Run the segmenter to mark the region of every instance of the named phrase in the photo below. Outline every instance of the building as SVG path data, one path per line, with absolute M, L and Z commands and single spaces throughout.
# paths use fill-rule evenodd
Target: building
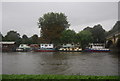
M 15 42 L 9 42 L 5 41 L 7 42 L 0 42 L 0 47 L 1 51 L 6 52 L 11 52 L 15 50 Z

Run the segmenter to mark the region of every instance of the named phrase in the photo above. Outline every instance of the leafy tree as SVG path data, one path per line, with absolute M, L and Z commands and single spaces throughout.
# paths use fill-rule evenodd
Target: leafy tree
M 98 25 L 95 25 L 92 30 L 92 35 L 95 43 L 104 43 L 105 41 L 105 32 L 106 32 L 99 23 Z
M 9 31 L 5 37 L 4 40 L 7 41 L 16 41 L 20 39 L 20 34 L 15 31 Z
M 78 36 L 78 40 L 79 40 L 82 47 L 83 48 L 85 48 L 89 43 L 93 41 L 92 33 L 90 31 L 82 30 L 84 31 L 80 31 L 77 35 Z
M 69 30 L 64 30 L 62 33 L 60 40 L 61 40 L 61 43 L 75 43 L 77 39 L 76 38 L 76 32 L 73 30 L 67 29 Z
M 37 44 L 38 42 L 38 35 L 36 34 L 31 37 L 32 38 L 32 42 L 33 44 Z
M 18 47 L 21 42 L 21 38 L 19 33 L 16 32 L 18 31 L 9 31 L 8 33 L 7 31 L 7 35 L 4 37 L 3 41 L 14 41 L 16 43 L 16 47 L 17 45 Z
M 94 28 L 88 27 L 87 27 L 82 30 L 86 30 L 92 32 L 92 29 Z
M 44 38 L 44 42 L 45 41 L 48 43 L 54 43 L 58 41 L 60 37 L 62 32 L 67 28 L 69 27 L 68 20 L 67 22 L 67 17 L 62 13 L 57 13 L 49 12 L 51 13 L 44 14 L 42 18 L 41 16 L 39 19 L 39 23 L 38 21 L 39 28 L 41 28 L 41 36 L 43 40 Z
M 86 27 L 84 30 L 90 31 L 92 34 L 93 38 L 93 42 L 96 43 L 104 43 L 105 42 L 106 32 L 99 23 L 97 26 L 96 24 L 93 28 L 89 27 Z
M 29 38 L 28 39 L 27 35 L 24 34 L 22 37 L 22 39 L 21 43 L 24 44 L 28 44 Z

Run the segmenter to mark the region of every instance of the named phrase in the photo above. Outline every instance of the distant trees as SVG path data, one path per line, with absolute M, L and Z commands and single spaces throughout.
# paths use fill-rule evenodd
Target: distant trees
M 39 40 L 38 42 L 38 36 L 39 35 L 35 34 L 31 37 L 32 41 L 33 44 L 38 44 Z
M 61 35 L 60 40 L 61 43 L 75 43 L 76 41 L 76 32 L 73 30 L 67 29 L 69 30 L 64 30 Z
M 5 41 L 16 41 L 20 39 L 20 34 L 16 32 L 18 31 L 9 31 L 5 37 L 4 38 Z
M 26 44 L 28 44 L 29 40 L 30 39 L 26 36 L 28 35 L 23 34 L 25 35 L 22 36 L 21 43 Z
M 3 37 L 2 41 L 15 41 L 17 45 L 19 45 L 21 40 L 20 34 L 18 33 L 16 32 L 18 31 L 10 31 L 6 33 L 8 34 L 4 36 L 6 37 Z
M 92 34 L 94 44 L 95 43 L 104 43 L 105 42 L 106 32 L 99 23 L 98 25 L 96 25 L 92 28 L 88 27 L 83 30 L 85 30 L 90 31 Z
M 92 33 L 90 31 L 84 30 L 82 31 L 81 31 L 77 34 L 77 38 L 79 39 L 77 39 L 80 43 L 83 49 L 84 48 L 90 43 L 94 41 L 93 40 Z
M 38 35 L 34 34 L 34 35 L 28 38 L 27 35 L 23 34 L 25 35 L 22 36 L 21 43 L 26 44 L 38 44 L 39 40 L 38 42 Z
M 21 37 L 20 38 L 20 34 L 16 32 L 18 31 L 12 31 L 14 30 L 10 31 L 7 33 L 8 34 L 3 37 L 3 36 L 0 32 L 0 38 L 2 38 L 2 41 L 14 41 L 18 47 L 20 44 L 38 44 L 39 40 L 38 42 L 39 38 L 38 40 L 38 35 L 34 34 L 33 36 L 29 37 L 26 35 L 25 34 Z
M 57 43 L 57 40 L 58 42 L 62 32 L 67 28 L 69 28 L 69 25 L 67 20 L 67 16 L 66 16 L 62 13 L 57 13 L 49 12 L 51 13 L 44 14 L 42 18 L 41 16 L 38 21 L 39 21 L 38 24 L 39 28 L 41 28 L 41 36 L 44 41 L 46 41 L 46 43 Z

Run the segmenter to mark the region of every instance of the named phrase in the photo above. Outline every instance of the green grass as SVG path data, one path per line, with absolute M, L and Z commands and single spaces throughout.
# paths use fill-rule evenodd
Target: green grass
M 119 76 L 90 76 L 76 75 L 24 75 L 26 74 L 18 75 L 13 74 L 11 75 L 2 75 L 2 79 L 120 79 Z

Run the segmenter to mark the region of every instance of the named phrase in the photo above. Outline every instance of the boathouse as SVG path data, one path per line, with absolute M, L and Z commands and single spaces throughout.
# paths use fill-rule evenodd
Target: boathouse
M 3 49 L 0 51 L 6 52 L 10 52 L 11 50 L 11 52 L 15 50 L 15 42 L 9 42 L 5 41 L 7 42 L 0 42 L 0 47 Z

